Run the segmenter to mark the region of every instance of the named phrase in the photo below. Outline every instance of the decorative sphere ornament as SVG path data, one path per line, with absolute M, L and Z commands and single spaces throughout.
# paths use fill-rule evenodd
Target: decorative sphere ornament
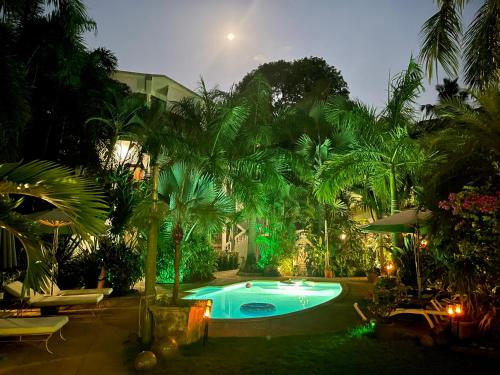
M 171 337 L 166 338 L 162 338 L 156 341 L 153 345 L 151 349 L 156 355 L 158 357 L 162 359 L 170 358 L 176 354 L 178 349 L 178 345 L 175 339 Z
M 151 351 L 143 351 L 137 355 L 135 359 L 134 366 L 137 371 L 147 371 L 152 369 L 156 366 L 158 361 L 156 355 Z

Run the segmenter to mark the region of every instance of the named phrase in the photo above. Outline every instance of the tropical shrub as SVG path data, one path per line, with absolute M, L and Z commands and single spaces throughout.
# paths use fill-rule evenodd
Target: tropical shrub
M 257 262 L 259 269 L 270 275 L 279 275 L 277 269 L 280 261 L 293 251 L 295 231 L 293 227 L 289 227 L 282 223 L 274 222 L 266 226 L 262 225 L 258 225 L 257 229 L 259 233 L 256 240 L 259 252 L 259 258 Z
M 239 264 L 239 253 L 237 252 L 218 252 L 216 262 L 218 271 L 231 270 L 237 269 Z
M 109 284 L 113 289 L 114 295 L 126 294 L 132 289 L 134 285 L 143 275 L 141 255 L 139 251 L 129 246 L 123 241 L 116 243 L 109 241 L 102 241 L 100 245 L 99 252 L 107 272 L 106 278 Z
M 187 241 L 183 241 L 181 244 L 183 254 L 180 264 L 180 282 L 187 282 L 211 280 L 213 277 L 213 273 L 217 268 L 217 256 L 213 248 L 204 237 L 194 235 L 190 237 Z M 174 279 L 174 265 L 175 245 L 172 239 L 164 238 L 160 243 L 157 260 L 157 281 L 160 283 L 173 283 Z
M 494 288 L 500 281 L 500 265 L 498 261 L 500 254 L 498 243 L 499 233 L 497 219 L 500 209 L 500 193 L 494 185 L 488 185 L 481 188 L 466 186 L 459 192 L 449 194 L 448 199 L 439 202 L 439 207 L 443 210 L 438 213 L 437 224 L 432 229 L 431 241 L 432 249 L 446 271 L 443 283 L 462 296 L 466 307 L 466 314 L 471 317 L 483 321 L 482 327 L 490 326 L 489 320 L 493 315 L 492 301 L 494 297 Z

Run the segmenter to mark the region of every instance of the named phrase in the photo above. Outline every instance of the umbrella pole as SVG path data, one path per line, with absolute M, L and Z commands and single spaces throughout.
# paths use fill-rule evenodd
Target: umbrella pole
M 56 269 L 57 265 L 56 256 L 58 242 L 58 238 L 59 226 L 56 226 L 54 232 L 52 247 L 52 254 L 53 258 L 52 258 L 51 277 L 51 285 L 50 294 L 53 295 L 54 283 L 54 279 L 56 275 Z
M 417 227 L 414 234 L 413 248 L 414 252 L 415 263 L 417 282 L 418 294 L 418 298 L 422 297 L 421 296 L 422 288 L 422 282 L 420 270 L 420 262 L 418 250 L 419 250 L 419 237 L 420 239 L 419 232 L 418 227 Z

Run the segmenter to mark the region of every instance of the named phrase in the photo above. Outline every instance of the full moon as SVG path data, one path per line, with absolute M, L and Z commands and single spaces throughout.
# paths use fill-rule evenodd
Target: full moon
M 226 36 L 229 41 L 231 41 L 235 39 L 235 35 L 232 33 L 228 33 L 227 36 Z

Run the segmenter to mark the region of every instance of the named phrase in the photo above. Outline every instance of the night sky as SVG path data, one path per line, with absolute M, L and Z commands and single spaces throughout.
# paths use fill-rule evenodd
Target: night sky
M 196 89 L 201 75 L 210 87 L 216 85 L 226 90 L 259 64 L 280 59 L 291 60 L 308 56 L 323 57 L 330 64 L 340 70 L 349 87 L 351 97 L 380 108 L 387 99 L 387 83 L 389 75 L 397 73 L 406 66 L 411 55 L 418 55 L 420 43 L 419 31 L 424 21 L 437 10 L 433 0 L 84 0 L 89 14 L 97 22 L 98 34 L 87 34 L 86 40 L 90 48 L 105 46 L 118 56 L 120 69 L 167 75 L 192 89 Z M 418 101 L 420 105 L 436 101 L 435 81 L 430 85 L 426 82 L 426 91 Z M 476 0 L 466 8 L 465 20 L 469 22 L 478 5 Z M 229 41 L 226 36 L 232 31 L 235 40 Z

